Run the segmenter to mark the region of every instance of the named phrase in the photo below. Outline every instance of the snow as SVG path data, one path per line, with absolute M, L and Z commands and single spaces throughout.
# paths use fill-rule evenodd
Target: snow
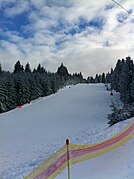
M 134 138 L 133 138 L 128 141 L 128 142 L 116 149 L 104 154 L 97 157 L 84 162 L 79 163 L 74 165 L 70 167 L 71 178 L 78 179 L 90 179 L 88 178 L 95 179 L 133 179 L 134 177 Z M 125 121 L 120 123 L 115 125 L 116 126 L 111 127 L 112 129 L 112 133 L 111 133 L 110 129 L 104 132 L 102 135 L 106 135 L 110 133 L 110 135 L 119 131 L 124 126 L 129 124 L 133 119 L 129 119 L 131 120 Z M 65 169 L 60 175 L 56 177 L 56 179 L 60 179 L 67 178 L 68 174 L 67 173 L 67 169 Z
M 75 86 L 67 87 L 61 90 L 57 93 L 53 95 L 33 101 L 30 104 L 24 105 L 22 109 L 16 109 L 0 115 L 0 179 L 21 179 L 25 176 L 51 155 L 65 144 L 65 139 L 69 138 L 71 142 L 80 144 L 85 143 L 96 143 L 106 139 L 116 134 L 130 123 L 132 119 L 125 121 L 108 128 L 108 123 L 107 114 L 110 113 L 110 105 L 112 101 L 120 103 L 119 94 L 114 92 L 114 96 L 110 96 L 109 92 L 105 90 L 105 86 L 103 84 L 87 85 L 81 84 Z M 134 175 L 134 156 L 133 152 L 134 144 L 134 139 L 132 139 L 122 146 L 112 151 L 90 160 L 71 166 L 71 177 L 75 179 L 81 178 L 82 179 L 86 178 L 99 179 L 103 178 L 114 179 L 112 178 L 121 179 L 131 179 Z M 60 175 L 55 178 L 59 179 L 67 178 L 67 170 L 65 169 Z

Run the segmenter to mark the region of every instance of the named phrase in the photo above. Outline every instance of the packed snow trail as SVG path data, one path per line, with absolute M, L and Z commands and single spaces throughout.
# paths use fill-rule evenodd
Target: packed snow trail
M 52 154 L 64 145 L 66 138 L 70 138 L 71 143 L 95 143 L 103 140 L 109 138 L 109 134 L 103 135 L 108 126 L 107 114 L 110 112 L 110 108 L 111 100 L 117 100 L 119 95 L 110 96 L 108 91 L 105 90 L 105 86 L 101 84 L 97 85 L 80 85 L 74 86 L 70 88 L 66 88 L 61 90 L 56 94 L 43 98 L 34 101 L 30 104 L 25 106 L 21 109 L 16 109 L 12 111 L 0 115 L 0 178 L 5 179 L 10 179 L 21 178 L 27 174 L 35 168 Z

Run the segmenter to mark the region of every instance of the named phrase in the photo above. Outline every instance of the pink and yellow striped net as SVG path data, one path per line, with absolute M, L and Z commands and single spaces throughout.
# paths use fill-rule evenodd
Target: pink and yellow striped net
M 100 142 L 99 143 L 90 145 L 90 144 L 79 145 L 75 144 L 70 144 L 68 145 L 69 149 L 69 163 L 70 165 L 90 159 L 98 156 L 114 149 L 120 146 L 130 139 L 133 135 L 134 137 L 134 120 L 131 124 L 119 133 L 113 137 L 107 140 Z M 57 175 L 63 171 L 66 166 L 67 168 L 68 163 L 67 156 L 67 147 L 65 144 L 64 146 L 51 156 L 44 162 L 27 176 L 23 178 L 26 179 L 54 179 Z

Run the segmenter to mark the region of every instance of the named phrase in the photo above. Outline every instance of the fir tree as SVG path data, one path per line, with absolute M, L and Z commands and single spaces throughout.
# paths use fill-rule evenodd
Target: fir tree
M 96 74 L 95 79 L 95 83 L 99 83 L 99 78 L 98 74 Z
M 63 65 L 63 62 L 59 68 L 58 67 L 57 74 L 61 76 L 66 77 L 69 75 L 67 68 Z
M 31 71 L 30 64 L 28 62 L 25 67 L 25 72 L 27 73 L 31 73 Z
M 14 67 L 14 73 L 17 73 L 24 72 L 24 69 L 20 62 L 21 61 L 17 61 Z
M 105 73 L 103 73 L 102 76 L 102 83 L 105 83 L 106 79 L 105 78 Z

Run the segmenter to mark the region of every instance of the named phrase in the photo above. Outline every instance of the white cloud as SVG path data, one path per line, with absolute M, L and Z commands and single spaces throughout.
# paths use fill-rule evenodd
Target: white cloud
M 6 35 L 8 36 L 8 41 L 5 40 L 1 41 L 0 48 L 0 58 L 4 67 L 8 66 L 12 67 L 15 62 L 20 59 L 24 65 L 28 60 L 32 67 L 36 67 L 41 62 L 49 71 L 55 71 L 62 61 L 68 68 L 71 73 L 74 72 L 81 71 L 86 77 L 89 75 L 95 75 L 95 73 L 101 73 L 108 70 L 115 65 L 117 58 L 124 58 L 129 55 L 134 56 L 134 23 L 133 18 L 130 14 L 127 19 L 121 24 L 117 19 L 118 15 L 122 12 L 125 13 L 124 10 L 119 7 L 110 0 L 102 0 L 101 3 L 99 1 L 79 0 L 70 0 L 66 1 L 62 0 L 58 1 L 50 0 L 27 0 L 23 1 L 19 1 L 14 7 L 10 8 L 10 13 L 9 8 L 5 9 L 5 14 L 13 16 L 28 11 L 28 16 L 29 24 L 23 27 L 23 32 L 30 34 L 29 38 L 25 38 L 16 32 L 6 31 Z M 94 26 L 87 26 L 81 30 L 79 26 L 79 20 L 80 16 L 88 22 L 97 17 L 102 17 L 105 21 L 102 30 Z M 122 5 L 128 9 L 134 7 L 134 0 L 128 1 L 121 1 Z M 73 27 L 78 32 L 72 36 L 69 32 Z M 106 5 L 115 5 L 110 7 L 106 9 Z M 15 10 L 16 6 L 19 8 Z
M 14 2 L 16 1 L 11 1 L 13 5 L 14 6 L 8 7 L 6 7 L 5 11 L 4 11 L 6 16 L 12 17 L 20 14 L 24 12 L 28 11 L 29 7 L 29 5 L 28 1 L 18 0 L 20 1 L 18 1 Z

